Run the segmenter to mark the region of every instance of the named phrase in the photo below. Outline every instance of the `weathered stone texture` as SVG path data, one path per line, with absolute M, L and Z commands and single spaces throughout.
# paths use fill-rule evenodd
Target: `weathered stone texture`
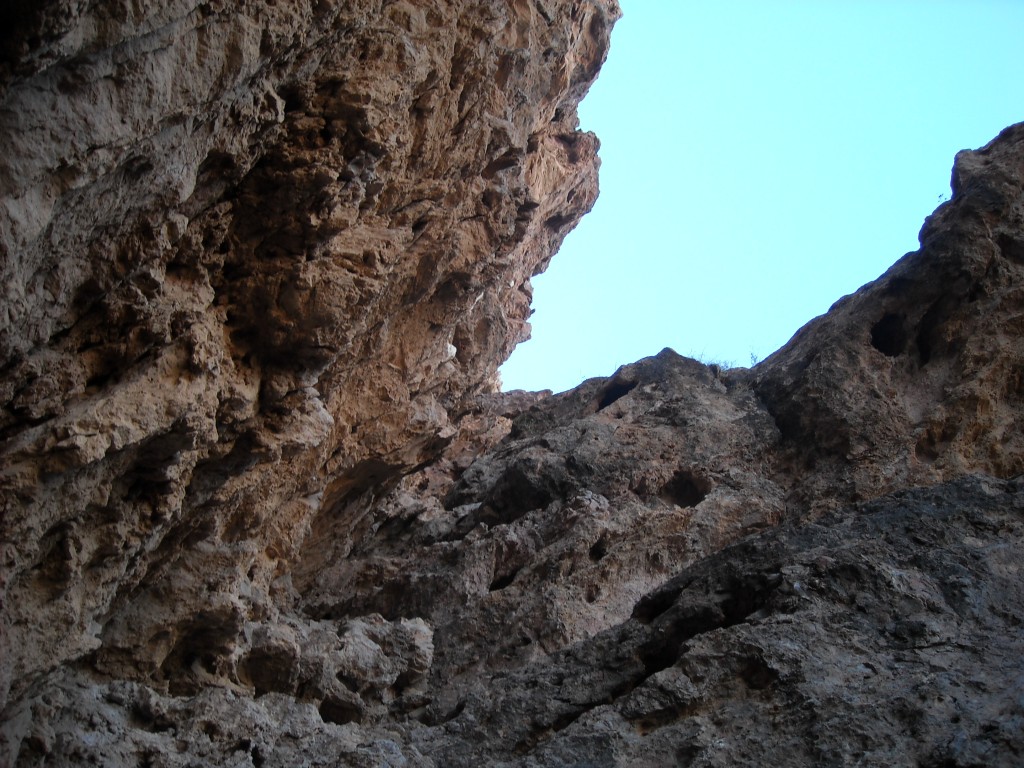
M 599 69 L 618 10 L 614 0 L 425 0 L 129 3 L 52 1 L 14 4 L 0 52 L 0 273 L 4 298 L 0 318 L 0 765 L 308 766 L 1015 765 L 1024 756 L 1021 659 L 1024 413 L 1024 124 L 955 159 L 952 198 L 924 223 L 921 249 L 799 331 L 787 346 L 751 370 L 708 367 L 667 350 L 563 394 L 496 392 L 496 367 L 528 332 L 530 281 L 596 196 L 596 138 L 576 131 L 575 107 Z
M 210 680 L 235 680 L 236 650 L 251 624 L 276 617 L 276 601 L 311 525 L 430 458 L 454 434 L 447 413 L 469 394 L 494 389 L 496 367 L 528 330 L 530 281 L 596 196 L 596 138 L 576 131 L 575 107 L 604 60 L 615 3 L 437 2 L 77 3 L 55 0 L 21 12 L 6 37 L 0 113 L 0 248 L 0 370 L 3 512 L 3 641 L 0 650 L 0 702 L 19 697 L 38 674 L 85 656 L 94 669 L 195 693 Z

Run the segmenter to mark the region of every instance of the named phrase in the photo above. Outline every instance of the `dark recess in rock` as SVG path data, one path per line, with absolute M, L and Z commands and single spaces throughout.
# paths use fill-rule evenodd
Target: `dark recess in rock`
M 683 507 L 691 507 L 695 506 L 705 499 L 712 488 L 711 482 L 690 470 L 683 469 L 676 472 L 668 483 L 663 486 L 659 495 L 666 502 Z
M 613 380 L 609 386 L 603 390 L 597 404 L 597 411 L 603 410 L 627 395 L 637 386 L 638 382 L 626 380 Z
M 908 333 L 905 316 L 899 314 L 887 313 L 871 327 L 871 344 L 878 350 L 889 357 L 896 357 L 905 351 L 908 341 Z

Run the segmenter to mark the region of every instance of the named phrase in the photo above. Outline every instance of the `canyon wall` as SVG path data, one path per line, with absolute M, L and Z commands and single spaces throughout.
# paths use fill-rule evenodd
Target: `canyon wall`
M 577 130 L 576 107 L 600 69 L 619 10 L 614 0 L 466 0 L 78 2 L 11 3 L 0 48 L 0 247 L 3 299 L 0 327 L 0 765 L 396 765 L 1015 765 L 1023 755 L 1024 447 L 1020 419 L 1024 394 L 1024 126 L 1010 127 L 985 148 L 957 155 L 950 199 L 924 223 L 920 250 L 798 332 L 787 346 L 751 370 L 708 367 L 667 350 L 563 394 L 498 392 L 496 368 L 529 332 L 530 282 L 597 197 L 597 138 Z

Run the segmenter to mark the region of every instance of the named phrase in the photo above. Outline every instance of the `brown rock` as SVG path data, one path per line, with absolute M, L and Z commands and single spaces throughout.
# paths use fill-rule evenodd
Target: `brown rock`
M 575 108 L 604 58 L 616 3 L 321 3 L 78 4 L 52 0 L 20 16 L 4 45 L 0 133 L 7 139 L 0 163 L 0 269 L 4 311 L 0 318 L 0 484 L 3 502 L 3 639 L 0 645 L 0 703 L 19 698 L 40 674 L 77 659 L 104 673 L 194 690 L 215 680 L 232 686 L 247 626 L 277 613 L 272 586 L 289 572 L 310 528 L 326 528 L 356 500 L 394 483 L 453 437 L 447 411 L 468 394 L 493 389 L 497 366 L 528 330 L 530 281 L 596 196 L 596 138 L 576 131 Z
M 835 473 L 816 471 L 809 476 L 828 480 L 809 495 L 831 497 L 836 487 L 846 488 L 850 499 L 867 498 L 901 486 L 931 483 L 976 470 L 1007 478 L 1024 471 L 1021 417 L 1024 352 L 1016 318 L 1024 298 L 1021 238 L 1024 132 L 1020 125 L 1009 128 L 982 150 L 958 153 L 953 172 L 953 198 L 927 219 L 920 235 L 921 249 L 904 257 L 878 280 L 836 303 L 830 312 L 802 329 L 786 347 L 754 370 L 754 387 L 774 416 L 795 461 L 833 464 Z
M 1024 126 L 1010 127 L 986 148 L 957 156 L 952 197 L 924 224 L 920 250 L 801 330 L 786 347 L 750 371 L 705 366 L 668 350 L 565 393 L 496 393 L 496 367 L 528 332 L 530 281 L 596 197 L 596 138 L 576 131 L 575 107 L 599 69 L 618 10 L 614 0 L 321 3 L 46 3 L 16 8 L 0 50 L 0 270 L 4 294 L 0 331 L 0 765 L 476 766 L 481 765 L 1016 765 L 1024 748 L 1020 695 L 1022 514 Z

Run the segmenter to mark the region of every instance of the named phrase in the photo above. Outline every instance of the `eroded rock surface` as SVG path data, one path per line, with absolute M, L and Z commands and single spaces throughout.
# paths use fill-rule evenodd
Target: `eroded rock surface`
M 4 611 L 0 703 L 19 696 L 38 674 L 91 653 L 90 664 L 111 674 L 197 693 L 209 680 L 235 678 L 235 650 L 251 623 L 276 619 L 277 600 L 310 529 L 432 457 L 454 433 L 448 414 L 465 396 L 494 389 L 496 367 L 528 330 L 530 281 L 596 196 L 596 139 L 576 130 L 575 106 L 598 71 L 618 9 L 614 2 L 130 3 L 77 4 L 56 0 L 23 12 L 7 39 L 0 126 L 5 143 L 0 172 L 3 313 L 0 319 Z
M 1024 758 L 1022 643 L 1024 307 L 1024 125 L 955 160 L 952 198 L 924 223 L 920 250 L 801 330 L 787 346 L 752 370 L 709 367 L 667 351 L 564 393 L 496 393 L 495 369 L 528 330 L 530 281 L 596 196 L 596 138 L 576 131 L 575 108 L 605 57 L 615 0 L 401 0 L 360 3 L 50 3 L 20 9 L 0 46 L 0 236 L 4 299 L 0 325 L 0 609 L 0 764 L 309 766 L 1016 765 Z

